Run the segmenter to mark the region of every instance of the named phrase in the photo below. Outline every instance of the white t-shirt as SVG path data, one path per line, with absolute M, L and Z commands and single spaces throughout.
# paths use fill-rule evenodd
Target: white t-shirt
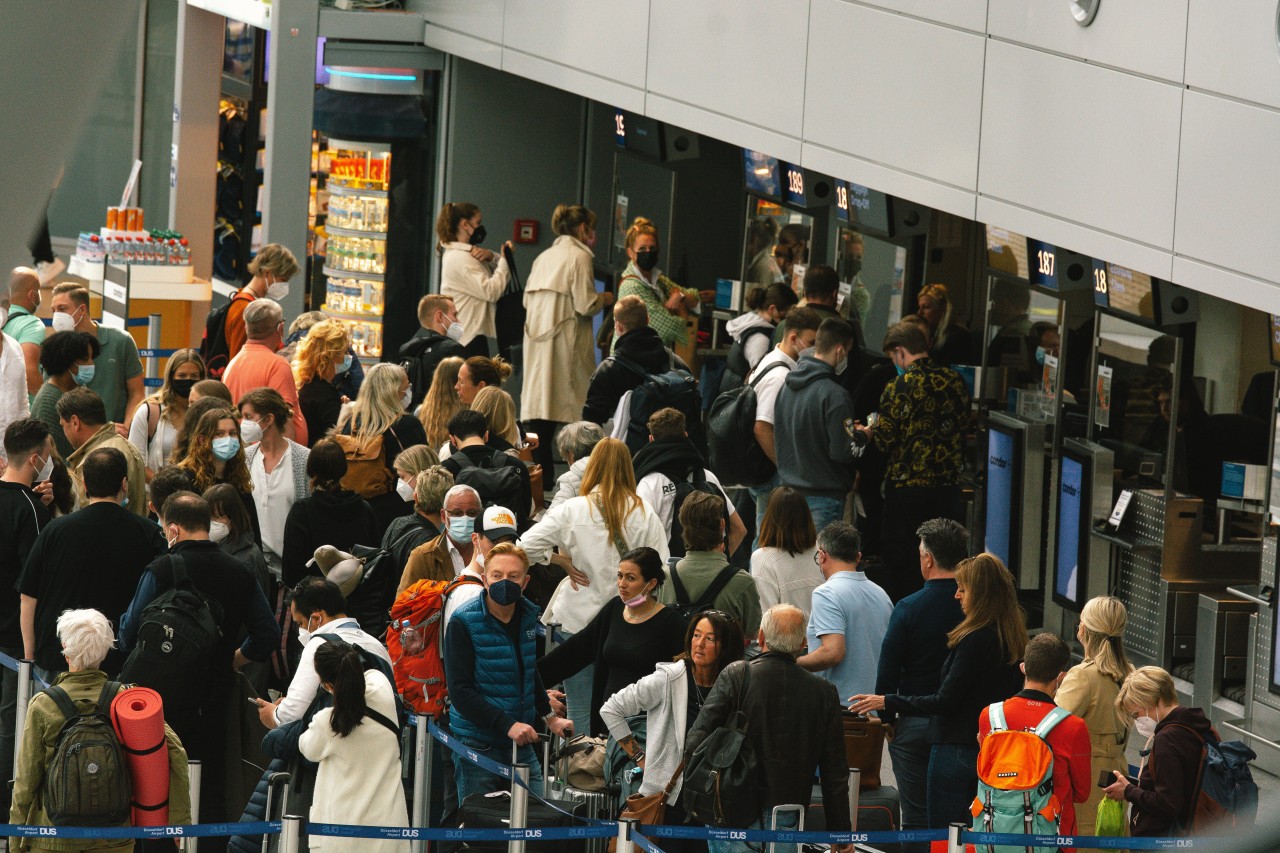
M 484 589 L 483 584 L 463 583 L 454 588 L 449 594 L 445 605 L 443 619 L 444 630 L 446 630 L 450 620 L 459 607 L 480 595 Z M 483 580 L 481 576 L 474 571 L 468 566 L 459 573 L 459 577 L 465 576 Z
M 658 472 L 653 472 L 643 477 L 637 485 L 637 492 L 653 509 L 670 536 L 676 491 L 676 483 L 665 475 Z M 717 478 L 710 470 L 704 468 L 704 475 L 707 481 L 716 487 L 725 501 L 730 515 L 734 514 L 736 510 Z
M 776 347 L 762 359 L 747 379 L 748 383 L 772 365 L 780 363 L 786 365 L 786 369 L 771 369 L 755 387 L 756 401 L 756 421 L 774 424 L 774 411 L 778 395 L 789 372 L 796 367 L 797 362 Z
M 295 500 L 292 454 L 288 445 L 275 468 L 269 474 L 265 468 L 265 459 L 261 449 L 254 455 L 250 467 L 254 503 L 258 515 L 263 547 L 278 559 L 283 555 L 283 537 L 288 514 Z

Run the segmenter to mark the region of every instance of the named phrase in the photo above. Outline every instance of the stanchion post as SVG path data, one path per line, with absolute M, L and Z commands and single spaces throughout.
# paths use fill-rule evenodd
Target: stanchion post
M 161 313 L 152 313 L 148 316 L 147 339 L 147 349 L 154 351 L 161 347 Z M 151 356 L 146 359 L 145 374 L 147 378 L 154 379 L 159 377 L 159 369 L 160 359 L 156 356 Z
M 947 839 L 948 853 L 963 853 L 963 846 L 961 842 L 961 833 L 966 828 L 964 824 L 960 823 L 951 823 L 948 828 L 948 835 Z
M 524 830 L 527 826 L 527 787 L 529 780 L 529 765 L 522 763 L 513 763 L 512 770 L 512 787 L 510 828 Z M 508 853 L 525 853 L 525 843 L 522 837 L 509 842 Z
M 191 808 L 191 824 L 200 824 L 200 802 L 202 787 L 202 760 L 189 760 L 188 764 L 189 786 L 189 792 Z M 195 851 L 198 846 L 198 839 L 184 839 L 185 851 Z
M 632 835 L 636 830 L 639 824 L 636 818 L 627 817 L 618 819 L 618 831 L 616 847 L 616 853 L 633 853 L 634 849 L 634 844 Z
M 415 739 L 414 799 L 412 817 L 412 826 L 423 827 L 427 825 L 431 798 L 431 790 L 433 782 L 431 768 L 434 757 L 434 743 L 429 731 L 429 719 L 423 714 L 418 714 Z M 413 844 L 414 853 L 424 853 L 427 843 L 423 840 L 416 840 Z
M 9 773 L 9 780 L 16 779 L 16 771 L 19 764 L 19 752 L 25 727 L 28 706 L 32 695 L 33 679 L 33 661 L 23 660 L 19 662 L 17 674 L 13 763 Z
M 296 815 L 285 815 L 282 820 L 281 841 L 281 853 L 299 853 L 299 849 L 301 833 L 301 822 L 302 818 Z
M 546 625 L 545 647 L 548 654 L 555 648 L 556 644 L 555 636 L 560 626 L 559 623 L 553 622 Z
M 861 773 L 859 768 L 849 768 L 848 785 L 849 787 L 848 794 L 850 814 L 851 831 L 857 832 L 858 827 L 858 815 L 860 796 L 860 781 Z

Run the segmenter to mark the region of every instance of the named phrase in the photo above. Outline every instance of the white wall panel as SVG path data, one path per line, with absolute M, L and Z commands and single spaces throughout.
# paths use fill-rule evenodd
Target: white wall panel
M 504 0 L 412 0 L 406 7 L 423 12 L 428 25 L 450 30 L 484 40 L 501 44 L 503 39 Z
M 1275 279 L 1280 268 L 1280 241 L 1276 237 L 1276 227 L 1280 219 L 1280 173 L 1275 156 L 1280 149 L 1280 114 L 1263 108 L 1200 93 L 1187 92 L 1183 112 L 1181 167 L 1179 174 L 1175 249 L 1178 253 L 1260 277 Z
M 696 106 L 650 93 L 646 98 L 643 113 L 649 117 L 712 137 L 731 144 L 766 153 L 785 161 L 795 163 L 801 162 L 801 142 L 797 137 L 786 135 Z
M 800 137 L 803 114 L 809 0 L 651 0 L 648 73 L 649 92 L 796 138 Z M 616 31 L 610 28 L 607 41 L 616 40 Z
M 969 190 L 976 188 L 985 39 L 977 35 L 838 0 L 812 0 L 804 130 L 806 141 Z
M 979 186 L 980 193 L 1166 250 L 1172 250 L 1181 98 L 1179 87 L 992 40 L 988 45 L 983 108 Z
M 867 5 L 875 6 L 982 33 L 986 32 L 988 0 L 863 0 Z
M 830 176 L 862 185 L 968 219 L 974 219 L 976 194 L 972 191 L 960 189 L 862 159 L 849 154 L 805 142 L 800 163 L 805 167 Z
M 1187 22 L 1187 0 L 1113 0 L 1102 2 L 1097 16 L 1089 27 L 1077 25 L 1066 0 L 990 0 L 988 31 L 994 36 L 1177 82 L 1182 80 Z
M 1172 280 L 1182 286 L 1269 313 L 1280 314 L 1280 285 L 1180 256 L 1175 256 Z
M 1280 107 L 1280 52 L 1277 48 L 1276 28 L 1277 0 L 1190 0 L 1189 32 L 1187 42 L 1186 83 L 1192 87 L 1208 89 L 1248 100 Z
M 595 75 L 642 89 L 645 84 L 645 69 L 649 12 L 647 0 L 507 0 L 503 32 L 505 46 Z
M 503 50 L 502 69 L 507 72 L 620 108 L 636 112 L 643 112 L 645 96 L 641 88 L 633 87 L 562 64 L 510 48 Z

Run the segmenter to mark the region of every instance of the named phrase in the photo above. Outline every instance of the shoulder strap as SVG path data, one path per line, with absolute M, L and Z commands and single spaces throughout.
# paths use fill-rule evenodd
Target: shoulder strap
M 1006 718 L 1004 713 L 1003 702 L 995 702 L 988 706 L 989 720 L 989 728 L 991 732 L 1003 731 L 1008 729 Z
M 463 469 L 469 467 L 479 467 L 477 464 L 463 449 L 459 448 L 452 452 L 450 458 L 461 457 L 462 463 L 459 467 Z
M 1055 706 L 1041 721 L 1033 731 L 1041 738 L 1046 740 L 1051 731 L 1060 723 L 1072 715 L 1063 708 Z
M 186 571 L 184 558 L 179 554 L 169 553 L 174 588 L 187 589 L 192 589 L 193 587 Z
M 399 726 L 380 712 L 366 706 L 364 715 L 375 721 L 388 729 L 399 738 L 401 734 Z
M 45 692 L 54 702 L 67 721 L 81 714 L 69 696 L 65 689 L 57 685 L 48 688 Z
M 122 686 L 119 682 L 108 680 L 104 685 L 97 702 L 98 709 L 99 713 L 109 716 L 112 705 Z
M 633 372 L 638 374 L 643 377 L 647 376 L 648 372 L 638 363 L 624 355 L 614 352 L 613 357 L 616 363 Z
M 313 636 L 322 638 L 329 642 L 346 642 L 345 640 L 335 633 L 329 632 L 314 634 Z
M 712 605 L 716 598 L 732 580 L 740 570 L 735 566 L 730 565 L 720 571 L 713 581 L 703 592 L 698 601 L 698 605 Z
M 786 362 L 776 361 L 767 366 L 762 370 L 758 372 L 756 376 L 752 378 L 749 384 L 753 388 L 772 370 L 777 367 L 787 367 Z
M 678 605 L 686 606 L 690 604 L 688 594 L 679 576 L 677 569 L 678 558 L 672 558 L 669 564 L 670 568 L 670 575 L 674 588 L 676 597 L 676 601 Z

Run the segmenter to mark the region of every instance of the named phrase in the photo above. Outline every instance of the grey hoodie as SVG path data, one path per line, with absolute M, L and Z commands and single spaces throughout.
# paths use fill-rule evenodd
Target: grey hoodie
M 775 419 L 775 446 L 781 483 L 795 488 L 804 495 L 843 498 L 851 490 L 853 482 L 852 443 L 854 432 L 851 396 L 840 382 L 831 366 L 811 356 L 804 356 L 787 376 L 777 400 L 776 411 L 788 415 Z

